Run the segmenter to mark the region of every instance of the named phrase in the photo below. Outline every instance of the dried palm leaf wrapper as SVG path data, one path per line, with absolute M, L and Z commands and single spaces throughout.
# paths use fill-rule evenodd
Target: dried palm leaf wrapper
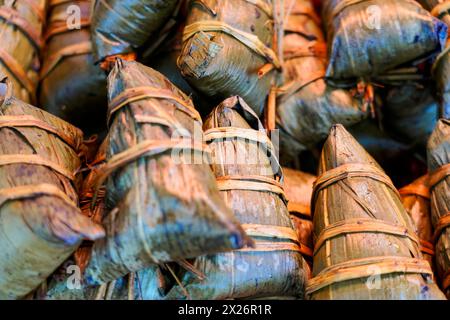
M 284 85 L 278 89 L 278 94 L 276 110 L 276 126 L 280 131 L 280 152 L 283 158 L 288 154 L 295 159 L 301 151 L 312 147 L 326 138 L 332 125 L 338 123 L 348 126 L 357 123 L 369 115 L 369 90 L 362 87 L 360 92 L 352 92 L 334 87 L 325 82 L 326 63 L 326 46 L 319 19 L 316 14 L 311 0 L 289 0 L 285 2 L 289 6 L 284 10 L 290 13 L 285 23 L 285 33 L 283 43 L 284 60 L 283 77 Z
M 313 186 L 316 177 L 307 173 L 287 168 L 283 168 L 284 178 L 284 188 L 288 202 L 288 209 L 300 243 L 301 242 L 302 254 L 306 261 L 312 264 L 313 252 L 313 241 L 312 236 L 313 228 L 312 217 L 310 208 Z
M 213 103 L 217 103 L 233 95 L 239 95 L 251 106 L 258 116 L 262 114 L 264 104 L 270 89 L 274 84 L 278 73 L 274 70 L 282 68 L 278 55 L 278 36 L 280 27 L 278 10 L 282 9 L 281 0 L 192 0 L 183 36 L 183 45 L 181 54 L 178 60 L 178 65 L 182 73 L 193 87 L 211 98 Z
M 14 95 L 19 99 L 28 103 L 36 101 L 36 93 L 39 77 L 40 61 L 39 57 L 42 46 L 42 32 L 45 21 L 45 14 L 46 0 L 14 0 L 12 1 L 0 0 L 0 40 L 1 44 L 0 53 L 0 64 L 1 72 L 8 76 L 14 87 Z
M 436 262 L 437 271 L 441 281 L 441 288 L 450 300 L 450 204 L 450 120 L 440 120 L 437 125 L 428 143 L 428 166 L 430 171 L 431 207 L 432 220 L 435 231 L 434 238 L 435 242 Z
M 84 128 L 98 125 L 98 119 L 104 116 L 107 104 L 106 93 L 106 77 L 103 71 L 94 65 L 94 60 L 92 54 L 92 45 L 90 31 L 90 18 L 91 0 L 50 0 L 48 11 L 48 19 L 45 36 L 46 46 L 42 69 L 40 73 L 40 103 L 44 109 L 60 117 Z
M 2 90 L 0 112 L 0 299 L 13 299 L 23 297 L 38 286 L 42 282 L 69 256 L 74 252 L 83 238 L 94 240 L 105 235 L 103 229 L 82 215 L 78 205 L 77 186 L 80 178 L 77 172 L 80 166 L 80 159 L 78 154 L 81 150 L 82 134 L 79 130 L 65 122 L 41 110 L 24 103 L 13 97 L 11 85 L 6 79 L 0 85 Z
M 437 58 L 433 66 L 433 75 L 436 82 L 441 107 L 440 110 L 440 116 L 443 118 L 450 118 L 450 58 L 449 54 L 450 46 L 450 38 L 447 38 L 446 47 Z M 432 15 L 440 19 L 450 28 L 450 2 L 446 0 L 418 0 L 422 5 L 431 12 Z
M 378 75 L 395 67 L 420 60 L 439 53 L 445 45 L 447 28 L 444 23 L 430 15 L 420 4 L 412 0 L 324 0 L 322 13 L 328 38 L 330 62 L 326 73 L 327 77 L 339 80 Z
M 433 273 L 429 264 L 423 257 L 419 248 L 420 242 L 415 233 L 413 222 L 403 207 L 397 190 L 378 164 L 341 125 L 336 125 L 332 129 L 323 149 L 319 169 L 319 176 L 315 183 L 312 204 L 315 243 L 313 269 L 313 278 L 308 282 L 307 293 L 312 299 L 363 299 L 378 300 L 446 299 L 432 279 Z
M 109 212 L 103 221 L 107 234 L 106 238 L 95 243 L 86 273 L 88 283 L 101 284 L 155 264 L 195 257 L 201 255 L 240 248 L 247 244 L 247 237 L 221 198 L 212 173 L 204 156 L 202 138 L 202 122 L 190 99 L 158 72 L 135 62 L 118 59 L 108 78 L 109 106 L 108 121 L 110 125 L 106 158 L 107 162 L 98 180 L 99 187 L 106 180 L 106 204 Z
M 94 0 L 91 28 L 92 32 L 95 60 L 100 61 L 110 56 L 134 53 L 139 49 L 164 26 L 165 22 L 170 18 L 172 13 L 177 7 L 178 0 L 147 0 L 143 1 L 135 0 Z
M 430 192 L 428 184 L 428 175 L 425 175 L 416 180 L 412 183 L 404 187 L 399 190 L 403 205 L 413 220 L 416 230 L 417 235 L 420 241 L 420 250 L 424 256 L 430 263 L 433 267 L 434 254 L 433 233 L 433 228 L 431 220 L 430 199 Z
M 433 98 L 432 89 L 430 85 L 422 86 L 418 83 L 406 83 L 403 85 L 389 88 L 386 95 L 382 110 L 384 123 L 387 130 L 396 136 L 399 140 L 404 141 L 411 145 L 417 145 L 425 150 L 427 141 L 433 130 L 437 122 L 439 109 L 438 102 Z
M 210 147 L 212 155 L 212 168 L 223 197 L 228 205 L 232 208 L 237 219 L 241 222 L 244 229 L 254 240 L 254 247 L 218 254 L 199 257 L 193 263 L 194 268 L 205 275 L 204 280 L 190 273 L 179 275 L 180 283 L 168 292 L 166 299 L 231 299 L 282 296 L 287 297 L 303 297 L 306 264 L 301 255 L 301 247 L 289 217 L 282 185 L 283 179 L 281 168 L 274 153 L 273 146 L 254 111 L 239 97 L 235 96 L 226 100 L 212 111 L 205 121 L 204 128 L 206 141 Z

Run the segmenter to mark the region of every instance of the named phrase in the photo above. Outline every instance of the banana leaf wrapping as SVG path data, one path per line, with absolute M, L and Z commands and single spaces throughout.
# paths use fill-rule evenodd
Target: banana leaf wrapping
M 432 279 L 433 273 L 428 261 L 424 260 L 419 248 L 419 241 L 414 230 L 414 224 L 403 206 L 396 188 L 376 162 L 341 125 L 336 125 L 331 130 L 322 152 L 318 178 L 314 186 L 312 205 L 315 246 L 314 250 L 313 275 L 306 290 L 307 294 L 313 299 L 359 299 L 380 300 L 446 299 Z
M 416 232 L 420 242 L 420 249 L 425 258 L 429 261 L 432 268 L 435 254 L 433 240 L 433 228 L 431 220 L 430 197 L 430 192 L 428 182 L 428 174 L 419 178 L 410 184 L 404 187 L 399 190 L 403 205 L 413 221 L 416 228 Z
M 174 0 L 109 0 L 94 0 L 91 27 L 95 61 L 100 61 L 109 56 L 132 53 L 143 47 L 149 39 L 156 35 L 168 20 L 177 7 L 178 1 Z
M 388 90 L 383 107 L 383 119 L 387 130 L 400 140 L 406 142 L 411 145 L 416 145 L 425 150 L 427 142 L 437 122 L 438 118 L 439 109 L 437 101 L 434 99 L 431 86 L 420 87 L 414 84 L 405 84 L 405 85 L 393 87 Z
M 0 0 L 0 40 L 1 44 L 0 53 L 0 67 L 1 73 L 7 75 L 14 87 L 14 95 L 19 99 L 28 103 L 34 103 L 36 100 L 36 92 L 39 79 L 40 59 L 40 51 L 42 48 L 42 36 L 43 26 L 45 22 L 45 14 L 46 0 L 20 0 L 10 1 Z
M 290 157 L 295 158 L 301 151 L 312 147 L 326 138 L 332 125 L 338 123 L 348 126 L 359 122 L 368 116 L 368 106 L 365 102 L 364 94 L 359 95 L 343 89 L 336 88 L 325 82 L 326 60 L 326 46 L 319 19 L 315 13 L 312 1 L 308 0 L 295 0 L 291 8 L 286 8 L 290 13 L 286 21 L 283 45 L 284 57 L 284 66 L 283 70 L 284 84 L 279 90 L 276 111 L 276 126 L 280 131 L 280 152 L 282 159 Z
M 310 204 L 312 195 L 313 184 L 316 178 L 315 176 L 304 172 L 287 168 L 283 168 L 284 178 L 284 187 L 287 199 L 288 199 L 288 209 L 300 243 L 301 244 L 302 254 L 307 262 L 312 263 L 313 253 L 313 241 L 312 237 L 313 227 Z
M 106 77 L 103 71 L 94 64 L 94 59 L 92 55 L 92 45 L 90 31 L 90 20 L 91 0 L 69 0 L 65 1 L 49 0 L 48 19 L 45 36 L 46 44 L 46 49 L 43 61 L 43 65 L 40 75 L 41 80 L 39 97 L 41 106 L 46 110 L 85 129 L 91 127 L 98 126 L 98 119 L 102 118 L 106 112 L 107 101 L 106 96 Z M 73 28 L 78 22 L 80 28 Z
M 409 0 L 324 0 L 322 14 L 328 38 L 330 62 L 326 73 L 327 77 L 339 80 L 375 76 L 401 65 L 408 63 L 413 63 L 437 54 L 444 48 L 446 39 L 447 29 L 446 24 L 431 16 L 417 1 Z
M 443 118 L 450 118 L 450 58 L 449 54 L 450 46 L 450 38 L 448 38 L 445 49 L 442 52 L 437 58 L 433 66 L 433 76 L 436 82 L 438 93 L 440 100 L 440 116 Z M 437 0 L 418 0 L 422 5 L 431 12 L 432 15 L 440 19 L 450 28 L 450 23 L 449 6 L 447 1 Z
M 204 122 L 205 138 L 211 149 L 212 155 L 212 167 L 223 197 L 228 205 L 232 208 L 237 219 L 241 222 L 244 229 L 254 240 L 254 247 L 231 252 L 199 257 L 193 263 L 194 268 L 205 275 L 203 281 L 189 272 L 179 276 L 181 285 L 175 286 L 166 295 L 166 299 L 230 299 L 268 297 L 303 297 L 306 264 L 301 255 L 297 237 L 290 220 L 282 187 L 282 174 L 271 143 L 257 116 L 242 98 L 235 96 L 226 100 L 213 111 Z
M 279 69 L 281 65 L 277 54 L 278 30 L 277 15 L 275 11 L 280 7 L 281 0 L 204 0 L 200 1 L 192 0 L 183 36 L 182 52 L 178 60 L 178 65 L 183 75 L 194 88 L 212 99 L 212 103 L 218 104 L 223 100 L 233 95 L 239 95 L 251 106 L 258 116 L 262 114 L 265 102 L 271 88 L 275 83 L 278 73 L 273 69 Z
M 212 173 L 204 156 L 202 138 L 202 122 L 190 99 L 159 73 L 136 62 L 129 62 L 118 59 L 108 78 L 109 106 L 108 122 L 110 126 L 106 158 L 107 162 L 97 183 L 100 187 L 106 179 L 106 205 L 109 212 L 103 221 L 107 234 L 106 238 L 95 242 L 89 264 L 85 273 L 88 284 L 102 284 L 119 278 L 129 273 L 157 264 L 240 248 L 246 245 L 248 238 L 233 216 L 231 211 L 221 198 Z
M 83 238 L 94 240 L 104 236 L 104 230 L 82 215 L 78 205 L 77 187 L 80 177 L 76 173 L 80 166 L 80 159 L 78 154 L 81 150 L 82 132 L 65 122 L 39 109 L 20 101 L 12 96 L 11 84 L 4 80 L 0 85 L 2 93 L 0 111 L 0 299 L 11 299 L 22 298 L 36 288 L 42 282 L 66 259 L 74 252 Z
M 440 120 L 428 143 L 428 165 L 430 172 L 431 204 L 431 216 L 435 232 L 434 236 L 436 257 L 436 268 L 441 281 L 441 288 L 450 300 L 450 199 L 450 120 Z

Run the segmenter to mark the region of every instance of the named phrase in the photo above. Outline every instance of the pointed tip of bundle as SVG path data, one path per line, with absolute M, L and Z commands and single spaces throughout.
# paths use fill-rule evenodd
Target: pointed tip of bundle
M 321 159 L 321 164 L 319 170 L 319 174 L 342 165 L 350 163 L 361 163 L 370 164 L 379 167 L 377 163 L 367 152 L 361 145 L 346 129 L 342 124 L 335 124 L 331 127 L 329 135 L 323 147 Z

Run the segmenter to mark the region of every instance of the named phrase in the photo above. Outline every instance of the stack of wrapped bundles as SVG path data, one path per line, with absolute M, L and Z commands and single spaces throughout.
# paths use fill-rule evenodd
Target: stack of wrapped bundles
M 43 65 L 40 75 L 41 80 L 40 87 L 40 104 L 46 110 L 62 118 L 85 128 L 94 125 L 98 125 L 98 119 L 105 116 L 107 102 L 106 95 L 106 78 L 103 71 L 94 65 L 90 32 L 90 16 L 91 0 L 49 0 L 48 17 L 45 36 L 46 48 L 43 60 Z
M 443 50 L 437 58 L 433 66 L 433 75 L 436 82 L 441 106 L 440 111 L 440 116 L 444 118 L 450 118 L 450 58 L 449 54 L 450 46 L 450 39 L 448 37 L 445 50 Z M 431 12 L 432 15 L 440 19 L 450 28 L 450 14 L 449 16 L 450 9 L 449 2 L 444 0 L 419 0 L 422 5 Z
M 423 84 L 419 83 L 405 82 L 400 85 L 390 88 L 387 93 L 383 106 L 383 123 L 387 131 L 393 134 L 397 140 L 405 142 L 412 147 L 417 147 L 421 150 L 425 150 L 427 142 L 437 122 L 438 116 L 438 103 L 433 97 L 431 85 Z
M 82 152 L 82 132 L 65 122 L 43 111 L 22 102 L 13 97 L 11 85 L 8 81 L 3 80 L 0 85 L 1 92 L 0 123 L 0 299 L 11 299 L 22 298 L 37 287 L 75 251 L 84 238 L 95 240 L 105 235 L 103 229 L 81 214 L 78 204 L 77 188 L 80 182 L 80 174 L 76 173 L 82 164 L 78 155 Z
M 307 173 L 287 168 L 283 168 L 284 178 L 284 188 L 288 201 L 288 210 L 299 240 L 302 255 L 308 263 L 312 264 L 313 254 L 313 241 L 312 237 L 313 227 L 310 205 L 312 195 L 313 185 L 316 177 Z
M 313 274 L 314 278 L 309 281 L 306 291 L 308 296 L 314 299 L 368 299 L 372 300 L 387 299 L 446 299 L 432 279 L 433 275 L 430 264 L 424 260 L 419 248 L 420 242 L 414 231 L 413 222 L 403 207 L 397 190 L 379 166 L 341 125 L 336 125 L 332 129 L 323 149 L 319 169 L 319 177 L 315 183 L 312 204 L 315 246 L 314 251 Z
M 14 95 L 19 99 L 28 103 L 36 102 L 36 92 L 39 79 L 40 59 L 40 54 L 42 47 L 42 33 L 45 20 L 46 0 L 14 1 L 0 0 L 0 35 L 1 40 L 0 57 L 0 64 L 1 72 L 8 76 L 14 87 Z
M 428 175 L 425 175 L 416 180 L 412 183 L 404 187 L 399 190 L 403 204 L 408 213 L 411 217 L 415 226 L 417 235 L 420 241 L 420 249 L 425 258 L 431 263 L 429 264 L 433 266 L 434 256 L 433 233 L 433 228 L 431 220 L 430 199 L 430 192 L 428 184 Z
M 205 139 L 211 149 L 212 157 L 212 168 L 223 197 L 255 244 L 253 248 L 246 248 L 236 251 L 212 255 L 205 255 L 196 259 L 193 267 L 206 276 L 202 280 L 191 273 L 180 274 L 180 284 L 172 288 L 165 297 L 169 299 L 230 299 L 267 297 L 302 298 L 304 291 L 306 263 L 302 257 L 296 233 L 293 228 L 286 205 L 286 200 L 282 185 L 283 179 L 281 168 L 275 155 L 273 146 L 254 111 L 239 97 L 235 96 L 226 100 L 211 112 L 205 121 Z
M 280 131 L 280 146 L 281 162 L 285 163 L 298 156 L 301 151 L 311 147 L 325 139 L 332 125 L 338 123 L 348 126 L 357 123 L 368 116 L 369 94 L 364 87 L 360 92 L 351 93 L 347 90 L 339 89 L 324 82 L 327 62 L 326 55 L 326 46 L 319 19 L 316 14 L 311 0 L 288 0 L 285 10 L 289 14 L 285 21 L 285 33 L 283 41 L 284 64 L 283 69 L 283 86 L 278 89 L 278 95 L 276 113 L 276 126 Z
M 163 33 L 165 24 L 169 22 L 173 12 L 177 9 L 178 1 L 174 0 L 167 0 L 163 1 L 157 0 L 93 0 L 93 10 L 91 27 L 95 61 L 109 61 L 110 57 L 119 56 L 123 58 L 136 59 L 136 52 L 142 49 L 147 43 L 151 39 L 158 36 L 161 31 Z M 104 69 L 109 69 L 108 64 Z
M 431 208 L 432 220 L 435 231 L 434 237 L 436 257 L 436 266 L 438 275 L 441 281 L 441 288 L 450 300 L 450 204 L 450 120 L 440 120 L 428 143 L 428 164 L 430 172 L 430 179 L 429 183 L 431 190 Z
M 282 0 L 263 0 L 259 1 L 249 0 L 191 0 L 186 26 L 183 35 L 183 44 L 181 54 L 178 60 L 178 65 L 183 75 L 193 87 L 212 99 L 215 104 L 233 95 L 240 95 L 260 117 L 262 113 L 270 88 L 276 84 L 276 80 L 281 64 L 278 54 L 280 35 L 279 12 L 282 8 Z
M 181 261 L 201 255 L 242 248 L 251 242 L 233 216 L 231 211 L 220 197 L 212 172 L 204 158 L 209 154 L 204 152 L 202 122 L 190 99 L 158 72 L 135 62 L 128 62 L 118 58 L 108 78 L 109 109 L 108 114 L 109 131 L 107 141 L 106 162 L 96 184 L 101 187 L 106 182 L 106 204 L 108 212 L 102 220 L 108 236 L 94 243 L 90 261 L 85 272 L 87 284 L 103 284 L 152 265 L 175 261 Z
M 337 80 L 350 80 L 362 77 L 373 77 L 404 64 L 412 64 L 437 54 L 441 51 L 445 44 L 447 29 L 445 24 L 432 16 L 418 2 L 411 0 L 372 0 L 368 1 L 340 0 L 324 0 L 322 14 L 328 39 L 330 62 L 325 76 Z

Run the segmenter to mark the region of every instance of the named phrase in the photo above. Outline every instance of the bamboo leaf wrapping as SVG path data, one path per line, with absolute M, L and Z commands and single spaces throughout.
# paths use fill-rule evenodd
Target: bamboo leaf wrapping
M 397 87 L 393 87 L 388 90 L 383 107 L 383 119 L 387 130 L 393 134 L 400 140 L 412 145 L 417 145 L 424 150 L 427 142 L 437 122 L 439 109 L 437 101 L 434 99 L 431 86 L 427 85 L 422 88 L 418 85 L 406 83 Z
M 140 87 L 146 89 L 149 94 L 129 100 L 124 100 L 125 104 L 115 112 L 110 110 L 110 126 L 106 159 L 108 163 L 127 152 L 133 152 L 144 145 L 160 145 L 132 161 L 126 162 L 108 175 L 106 201 L 109 212 L 103 221 L 107 234 L 106 238 L 94 244 L 91 260 L 86 271 L 87 282 L 94 284 L 105 283 L 154 264 L 168 262 L 242 247 L 246 244 L 247 238 L 220 197 L 211 172 L 206 162 L 192 163 L 192 153 L 198 160 L 199 152 L 193 150 L 191 146 L 177 158 L 170 146 L 177 141 L 173 139 L 177 134 L 185 138 L 186 143 L 192 144 L 192 140 L 202 142 L 201 119 L 195 111 L 189 98 L 159 73 L 138 63 L 118 60 L 108 79 L 108 88 L 110 104 L 121 95 L 138 92 Z
M 412 219 L 416 228 L 416 232 L 420 240 L 420 248 L 424 256 L 430 263 L 434 267 L 434 262 L 433 228 L 431 218 L 430 200 L 429 179 L 428 175 L 425 175 L 415 180 L 415 181 L 399 190 L 402 200 L 403 205 Z
M 103 229 L 82 215 L 78 207 L 77 187 L 80 176 L 74 174 L 73 178 L 67 177 L 50 166 L 59 167 L 69 173 L 75 173 L 80 167 L 79 153 L 82 141 L 82 132 L 65 122 L 41 110 L 24 103 L 11 96 L 12 88 L 6 83 L 0 83 L 1 88 L 7 90 L 5 95 L 1 97 L 0 118 L 0 192 L 0 299 L 13 299 L 22 298 L 44 281 L 59 265 L 73 253 L 84 238 L 94 240 L 105 235 Z M 30 161 L 39 159 L 43 164 Z
M 46 48 L 43 60 L 43 65 L 40 75 L 41 80 L 39 96 L 41 105 L 48 111 L 83 128 L 91 129 L 99 124 L 97 120 L 105 115 L 107 102 L 106 95 L 106 77 L 103 71 L 94 64 L 94 59 L 92 55 L 92 46 L 90 30 L 90 20 L 91 0 L 76 0 L 63 2 L 53 0 L 49 1 L 48 18 L 46 29 Z M 78 13 L 81 20 L 77 21 Z
M 450 120 L 440 120 L 437 124 L 435 129 L 428 143 L 428 166 L 430 173 L 431 201 L 431 216 L 435 232 L 435 240 L 436 262 L 437 272 L 441 281 L 441 286 L 449 299 L 450 297 L 450 282 L 449 278 L 450 262 L 450 230 L 448 227 L 448 215 L 450 211 L 450 179 L 448 165 L 450 162 Z M 447 172 L 439 176 L 442 178 L 436 181 L 436 171 L 447 165 Z M 447 225 L 443 217 L 447 216 Z
M 445 45 L 447 30 L 446 25 L 432 16 L 415 1 L 411 0 L 367 0 L 363 1 L 343 0 L 324 0 L 323 5 L 323 17 L 328 40 L 330 62 L 325 76 L 338 80 L 374 76 L 400 65 L 413 62 L 439 53 Z
M 275 62 L 264 53 L 258 52 L 251 45 L 259 45 L 258 49 L 275 52 L 274 45 L 273 9 L 272 2 L 279 6 L 281 1 L 263 0 L 258 2 L 265 6 L 257 6 L 253 1 L 237 0 L 190 1 L 190 9 L 185 27 L 182 51 L 178 60 L 178 67 L 191 85 L 199 91 L 212 99 L 212 103 L 218 104 L 223 100 L 233 95 L 239 95 L 248 103 L 257 114 L 261 115 L 271 86 L 275 84 L 277 72 L 273 70 L 259 78 L 257 73 L 265 66 Z
M 413 222 L 403 207 L 399 196 L 395 188 L 379 166 L 341 125 L 336 125 L 331 130 L 322 152 L 319 170 L 319 177 L 316 183 L 312 202 L 314 218 L 314 227 L 315 251 L 313 266 L 313 277 L 306 291 L 312 299 L 368 299 L 373 300 L 420 299 L 444 299 L 443 294 L 432 280 L 432 271 L 430 266 L 420 253 L 418 241 L 415 236 Z
M 134 52 L 143 46 L 164 24 L 169 19 L 177 4 L 177 0 L 147 0 L 143 1 L 135 0 L 94 0 L 93 18 L 91 27 L 93 40 L 95 61 L 103 60 L 105 57 L 110 56 Z
M 265 133 L 259 120 L 242 98 L 234 96 L 226 100 L 211 112 L 204 124 L 205 134 L 212 151 L 212 169 L 220 186 L 229 183 L 229 187 L 224 187 L 221 192 L 226 202 L 233 210 L 235 216 L 249 233 L 249 226 L 262 225 L 268 228 L 278 228 L 287 229 L 294 232 L 285 203 L 279 194 L 265 190 L 247 189 L 233 186 L 233 179 L 243 178 L 240 184 L 245 184 L 245 179 L 268 179 L 275 180 L 278 168 L 272 169 L 274 159 L 269 157 L 262 144 L 258 144 L 253 140 L 244 140 L 245 134 L 253 135 Z M 203 256 L 196 259 L 193 264 L 196 269 L 205 274 L 205 279 L 199 279 L 190 273 L 185 273 L 180 276 L 182 287 L 176 286 L 168 292 L 165 299 L 230 299 L 264 297 L 303 297 L 303 293 L 307 266 L 300 253 L 292 249 L 269 249 L 277 244 L 286 246 L 287 239 L 252 236 L 256 247 L 239 251 Z M 223 139 L 218 137 L 209 139 L 208 132 L 213 136 L 218 132 L 232 132 L 233 136 Z

